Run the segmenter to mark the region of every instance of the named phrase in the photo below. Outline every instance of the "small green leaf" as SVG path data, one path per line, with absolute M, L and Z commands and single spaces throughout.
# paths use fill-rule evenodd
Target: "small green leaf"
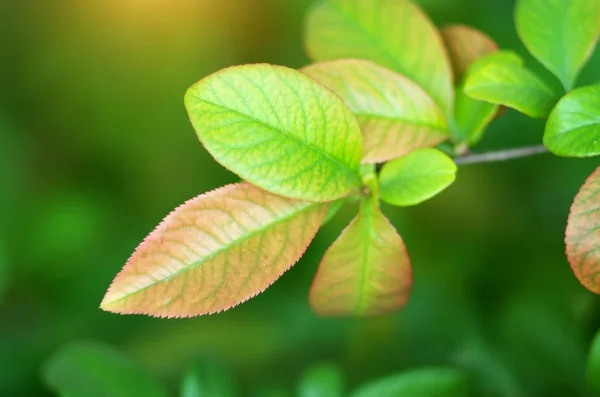
M 266 289 L 300 258 L 318 230 L 329 205 L 284 198 L 267 192 L 247 182 L 223 187 L 192 199 L 176 209 L 144 240 L 112 283 L 101 304 L 101 309 L 122 314 L 146 314 L 159 317 L 185 317 L 209 314 L 226 310 L 251 298 Z
M 362 139 L 359 125 L 350 111 L 337 96 L 300 72 L 284 67 L 259 64 L 228 68 L 209 76 L 192 86 L 186 94 L 185 103 L 192 123 L 201 142 L 217 161 L 244 179 L 272 193 L 292 198 L 316 201 L 330 201 L 345 196 L 353 189 L 358 189 L 361 183 L 358 174 L 362 153 Z
M 467 376 L 461 371 L 450 368 L 424 368 L 405 372 L 401 374 L 380 379 L 361 387 L 350 395 L 353 397 L 397 397 L 401 396 L 414 397 L 467 397 L 471 395 Z
M 598 331 L 594 337 L 588 353 L 586 376 L 587 376 L 587 381 L 590 386 L 595 393 L 600 394 L 600 331 Z
M 546 126 L 544 137 L 544 143 L 551 152 L 560 156 L 571 157 L 586 157 L 600 155 L 600 84 L 576 89 L 562 98 L 551 113 Z
M 448 138 L 448 129 L 443 113 L 431 98 L 417 85 L 405 77 L 366 60 L 345 59 L 318 63 L 306 67 L 302 71 L 340 96 L 357 117 L 363 133 L 363 162 L 372 163 L 383 162 L 407 153 L 417 148 L 434 146 Z
M 527 48 L 544 66 L 558 77 L 567 91 L 571 90 L 579 72 L 591 55 L 600 34 L 600 1 L 596 0 L 518 0 L 516 5 L 515 22 L 518 34 Z
M 412 275 L 409 258 L 402 240 L 394 228 L 372 200 L 362 202 L 359 214 L 342 233 L 325 254 L 319 266 L 309 294 L 309 301 L 315 312 L 321 315 L 344 316 L 367 316 L 385 314 L 401 308 L 407 300 L 412 282 Z
M 486 127 L 498 112 L 498 106 L 471 98 L 464 93 L 464 78 L 471 65 L 477 60 L 484 56 L 497 52 L 498 48 L 495 42 L 482 32 L 464 25 L 451 25 L 444 28 L 441 32 L 449 52 L 455 73 L 455 81 L 459 82 L 456 88 L 454 111 L 456 129 L 453 129 L 453 137 L 457 142 L 472 145 L 476 144 L 481 138 Z
M 503 55 L 501 59 L 496 53 L 475 62 L 469 71 L 465 82 L 464 93 L 476 99 L 513 108 L 531 117 L 546 117 L 559 98 L 552 89 L 529 70 L 517 64 L 512 55 Z M 493 61 L 486 59 L 491 56 Z
M 413 151 L 407 155 L 384 164 L 380 174 L 380 189 L 381 199 L 390 204 L 398 206 L 409 206 L 418 204 L 436 195 L 454 182 L 457 168 L 453 160 L 439 150 L 426 148 Z
M 302 375 L 298 385 L 298 397 L 342 397 L 344 394 L 344 376 L 339 367 L 331 364 L 320 364 L 312 367 Z
M 346 58 L 367 59 L 402 74 L 422 87 L 435 101 L 447 116 L 451 113 L 453 98 L 452 71 L 439 32 L 425 14 L 410 1 L 388 0 L 324 0 L 313 7 L 307 18 L 305 41 L 309 56 L 316 61 L 322 61 Z
M 80 397 L 164 397 L 168 395 L 159 383 L 127 357 L 110 347 L 98 343 L 86 342 L 76 342 L 62 348 L 45 363 L 43 371 L 44 378 L 49 387 L 59 394 Z
M 211 362 L 196 364 L 184 377 L 182 383 L 180 397 L 210 397 L 214 396 L 225 397 L 234 397 L 239 395 L 234 378 L 222 365 Z
M 565 239 L 567 256 L 574 273 L 582 285 L 596 294 L 600 294 L 600 239 L 600 195 L 600 166 L 586 181 L 575 198 L 569 214 Z

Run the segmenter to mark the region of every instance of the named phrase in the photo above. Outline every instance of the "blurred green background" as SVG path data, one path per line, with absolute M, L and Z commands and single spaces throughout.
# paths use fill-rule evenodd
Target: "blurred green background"
M 142 365 L 175 395 L 184 372 L 198 360 L 221 363 L 232 370 L 244 395 L 265 395 L 267 389 L 292 391 L 297 378 L 313 363 L 326 361 L 338 364 L 347 376 L 349 387 L 377 377 L 424 365 L 451 365 L 475 373 L 483 396 L 586 396 L 584 360 L 593 334 L 600 326 L 600 300 L 577 283 L 564 256 L 563 236 L 568 209 L 578 189 L 597 164 L 597 160 L 565 160 L 548 155 L 506 163 L 463 166 L 456 183 L 443 194 L 418 207 L 406 209 L 383 208 L 405 239 L 412 257 L 415 280 L 413 294 L 405 309 L 394 315 L 368 320 L 317 318 L 307 304 L 307 292 L 321 255 L 355 213 L 351 205 L 321 231 L 303 259 L 262 295 L 226 313 L 201 318 L 170 320 L 108 314 L 98 309 L 103 293 L 135 247 L 169 211 L 192 196 L 237 180 L 210 157 L 197 140 L 183 107 L 183 96 L 188 86 L 211 72 L 234 64 L 266 62 L 301 68 L 308 62 L 302 48 L 302 19 L 312 0 L 52 0 L 1 0 L 0 5 L 0 396 L 52 396 L 42 377 L 42 364 L 62 346 L 81 339 L 108 343 Z M 503 47 L 519 51 L 535 70 L 552 79 L 525 51 L 513 28 L 513 0 L 420 0 L 438 25 L 460 21 L 484 30 Z M 544 125 L 511 111 L 492 125 L 477 151 L 539 143 Z M 600 50 L 584 71 L 580 84 L 600 81 Z

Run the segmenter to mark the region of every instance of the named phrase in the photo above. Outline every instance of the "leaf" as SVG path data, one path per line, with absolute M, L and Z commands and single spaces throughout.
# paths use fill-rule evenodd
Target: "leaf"
M 424 368 L 410 371 L 380 379 L 363 386 L 350 395 L 353 397 L 396 397 L 400 396 L 421 397 L 465 397 L 470 396 L 468 381 L 466 375 L 461 371 L 450 368 Z
M 598 331 L 594 337 L 589 350 L 588 355 L 586 374 L 587 378 L 587 382 L 591 387 L 594 392 L 600 394 L 600 331 Z
M 581 188 L 575 199 L 570 211 L 568 219 L 565 239 L 566 245 L 566 251 L 572 270 L 582 285 L 596 294 L 600 294 L 600 187 L 600 166 L 587 180 Z
M 319 2 L 312 8 L 307 18 L 305 30 L 305 42 L 309 56 L 316 61 L 322 61 L 346 58 L 355 58 L 366 59 L 402 74 L 422 87 L 437 103 L 447 116 L 451 113 L 453 95 L 452 72 L 439 32 L 425 14 L 412 2 L 404 0 L 331 0 Z
M 339 199 L 329 204 L 329 207 L 324 219 L 323 220 L 321 226 L 325 225 L 326 224 L 334 218 L 341 209 L 346 202 L 346 200 L 344 199 Z
M 298 199 L 317 201 L 330 201 L 345 196 L 352 190 L 360 187 L 359 169 L 362 153 L 362 140 L 359 127 L 353 115 L 338 97 L 300 72 L 285 67 L 262 64 L 233 67 L 218 72 L 205 78 L 191 87 L 186 94 L 185 103 L 192 123 L 201 142 L 218 162 L 244 179 L 272 193 Z
M 363 162 L 370 163 L 383 162 L 407 153 L 417 148 L 434 146 L 448 138 L 448 131 L 444 116 L 435 103 L 420 87 L 405 77 L 366 60 L 347 59 L 322 62 L 305 67 L 302 71 L 337 94 L 357 117 L 363 133 Z
M 464 93 L 476 99 L 513 108 L 531 117 L 547 117 L 558 98 L 556 94 L 541 80 L 537 76 L 527 69 L 513 61 L 500 60 L 496 54 L 492 54 L 494 61 L 491 62 L 484 57 L 474 63 L 465 82 Z
M 319 266 L 309 294 L 309 302 L 317 314 L 336 316 L 367 316 L 384 314 L 397 310 L 406 303 L 412 282 L 412 275 L 409 258 L 402 239 L 374 202 L 366 201 L 361 204 L 360 212 L 326 252 Z
M 44 379 L 51 389 L 62 395 L 82 397 L 164 397 L 168 395 L 159 383 L 126 356 L 110 347 L 102 344 L 90 342 L 74 342 L 62 348 L 45 363 L 43 370 Z
M 234 397 L 239 395 L 235 384 L 235 380 L 229 372 L 222 365 L 212 362 L 199 363 L 189 370 L 183 379 L 182 383 L 180 397 L 210 397 L 214 396 L 225 397 Z
M 384 164 L 379 177 L 380 185 L 380 194 L 383 201 L 396 206 L 409 206 L 418 204 L 438 194 L 454 182 L 457 168 L 452 159 L 438 150 L 426 148 L 417 150 L 407 155 Z
M 301 376 L 298 387 L 298 397 L 342 397 L 344 394 L 344 377 L 342 372 L 337 366 L 330 364 L 319 364 L 312 367 Z
M 219 312 L 228 309 L 253 297 L 267 288 L 300 258 L 316 233 L 327 210 L 327 205 L 294 200 L 273 195 L 246 182 L 227 186 L 196 197 L 174 210 L 140 245 L 111 285 L 101 305 L 104 310 L 127 314 L 146 314 L 161 317 L 185 317 Z
M 544 137 L 544 143 L 551 152 L 560 156 L 573 157 L 586 157 L 600 155 L 600 84 L 576 89 L 569 93 L 561 99 L 551 113 L 547 122 Z
M 455 81 L 460 82 L 469 66 L 478 59 L 484 56 L 498 51 L 498 46 L 492 39 L 480 31 L 465 25 L 450 25 L 441 30 L 441 33 L 449 53 L 455 75 Z
M 515 21 L 517 31 L 521 39 L 527 48 L 544 66 L 558 77 L 567 91 L 571 90 L 579 72 L 591 55 L 598 39 L 600 32 L 600 2 L 596 0 L 518 0 L 516 4 Z
M 464 93 L 464 83 L 463 79 L 469 67 L 477 60 L 484 56 L 499 51 L 496 43 L 485 34 L 473 28 L 463 25 L 451 25 L 444 28 L 441 32 L 449 52 L 455 74 L 455 81 L 459 82 L 456 91 L 454 112 L 456 127 L 454 137 L 458 142 L 473 145 L 480 140 L 487 125 L 491 122 L 498 111 L 498 106 L 471 98 Z

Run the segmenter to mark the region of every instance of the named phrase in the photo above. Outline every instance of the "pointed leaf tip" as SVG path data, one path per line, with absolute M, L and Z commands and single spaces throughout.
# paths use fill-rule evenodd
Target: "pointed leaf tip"
M 567 256 L 574 273 L 582 285 L 596 294 L 600 294 L 600 166 L 586 181 L 575 198 L 569 214 L 565 238 Z
M 316 314 L 334 316 L 369 316 L 387 314 L 400 308 L 407 302 L 412 282 L 412 274 L 409 257 L 402 239 L 388 220 L 372 202 L 364 202 L 361 206 L 360 212 L 327 251 L 320 264 L 309 294 L 309 301 Z
M 245 301 L 265 290 L 300 258 L 318 230 L 327 210 L 328 205 L 285 198 L 271 194 L 247 182 L 223 187 L 190 200 L 172 212 L 140 245 L 111 285 L 101 305 L 104 310 L 126 314 L 144 314 L 161 317 L 186 317 L 220 312 Z
M 315 201 L 330 201 L 346 196 L 351 190 L 360 188 L 360 179 L 358 173 L 362 155 L 362 138 L 357 121 L 345 104 L 333 93 L 298 71 L 284 67 L 264 64 L 230 67 L 203 79 L 191 87 L 186 94 L 185 103 L 192 124 L 201 142 L 217 161 L 243 179 L 272 193 L 292 198 Z

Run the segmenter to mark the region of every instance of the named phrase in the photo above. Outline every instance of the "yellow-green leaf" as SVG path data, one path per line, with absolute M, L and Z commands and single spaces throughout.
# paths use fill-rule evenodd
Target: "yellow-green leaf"
M 573 272 L 583 286 L 596 294 L 600 294 L 600 166 L 586 181 L 575 198 L 569 214 L 565 238 L 567 255 Z
M 527 48 L 544 66 L 558 77 L 567 91 L 572 88 L 580 70 L 590 57 L 600 34 L 600 1 L 596 0 L 518 0 L 516 5 L 515 20 L 516 29 L 521 39 Z
M 451 114 L 453 95 L 452 72 L 439 32 L 425 14 L 409 0 L 322 0 L 312 9 L 307 18 L 305 40 L 309 56 L 316 61 L 321 61 L 345 58 L 357 58 L 370 60 L 404 75 L 422 87 L 435 101 L 447 115 Z
M 418 204 L 435 196 L 455 181 L 457 167 L 453 160 L 440 151 L 435 149 L 426 148 L 413 151 L 407 155 L 384 164 L 379 177 L 381 199 L 390 204 L 398 206 L 409 206 Z
M 363 133 L 363 162 L 370 163 L 383 162 L 405 154 L 417 148 L 434 146 L 447 139 L 448 133 L 444 115 L 434 101 L 417 85 L 405 77 L 367 60 L 346 59 L 316 63 L 306 67 L 302 71 L 340 96 L 357 117 Z
M 310 303 L 315 312 L 321 315 L 346 316 L 365 316 L 385 314 L 401 308 L 407 301 L 412 283 L 412 274 L 409 258 L 402 239 L 374 202 L 366 201 L 361 204 L 360 212 L 328 250 L 321 261 L 311 288 L 309 298 Z
M 494 104 L 503 105 L 517 110 L 531 117 L 547 117 L 558 100 L 558 96 L 551 88 L 532 72 L 521 65 L 513 59 L 514 55 L 506 56 L 507 60 L 500 57 L 505 55 L 499 52 L 483 57 L 474 63 L 468 73 L 465 83 L 464 92 L 473 98 Z
M 104 310 L 126 314 L 138 313 L 162 317 L 185 317 L 220 312 L 245 301 L 265 290 L 300 258 L 316 233 L 327 210 L 327 205 L 285 198 L 271 194 L 247 182 L 223 187 L 190 200 L 172 212 L 140 245 L 111 285 L 101 305 Z
M 360 186 L 359 169 L 362 152 L 362 138 L 359 125 L 350 111 L 337 96 L 300 72 L 284 67 L 262 64 L 228 68 L 209 76 L 192 86 L 186 94 L 185 103 L 192 123 L 201 142 L 217 161 L 244 179 L 270 192 L 292 198 L 316 201 L 330 201 L 344 196 Z

